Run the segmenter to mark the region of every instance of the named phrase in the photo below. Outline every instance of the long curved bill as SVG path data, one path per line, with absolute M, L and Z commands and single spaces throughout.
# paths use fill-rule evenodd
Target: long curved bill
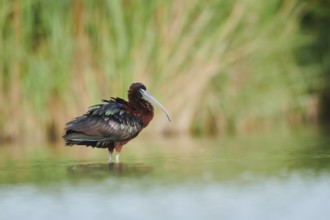
M 153 96 L 149 94 L 146 90 L 140 89 L 140 92 L 143 98 L 144 99 L 151 102 L 159 107 L 163 110 L 167 117 L 170 122 L 171 120 L 171 119 L 168 112 L 166 110 L 162 105 L 163 104 L 159 104 L 161 103 L 157 101 Z

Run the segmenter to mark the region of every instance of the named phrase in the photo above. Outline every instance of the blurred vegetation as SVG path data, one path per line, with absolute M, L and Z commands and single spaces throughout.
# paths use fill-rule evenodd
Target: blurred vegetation
M 171 113 L 174 122 L 169 123 L 158 113 L 149 132 L 160 133 L 226 134 L 231 132 L 242 133 L 277 126 L 295 126 L 303 123 L 316 121 L 319 111 L 319 92 L 325 81 L 318 65 L 302 65 L 297 58 L 297 51 L 315 42 L 315 36 L 304 32 L 301 27 L 301 19 L 316 6 L 307 1 L 295 0 L 270 0 L 266 1 L 248 0 L 211 0 L 207 1 L 187 0 L 170 1 L 166 0 L 101 0 L 97 1 L 79 0 L 20 0 L 0 0 L 0 137 L 1 141 L 26 140 L 56 141 L 60 139 L 66 121 L 77 115 L 85 112 L 86 108 L 103 98 L 114 96 L 126 97 L 126 91 L 131 82 L 138 81 L 144 82 L 153 95 L 158 98 Z M 312 53 L 309 49 L 304 54 Z
M 320 99 L 320 119 L 322 119 L 322 124 L 328 126 L 330 121 L 330 61 L 330 31 L 329 27 L 330 21 L 330 1 L 326 0 L 321 0 L 317 1 L 311 1 L 309 6 L 309 10 L 303 16 L 301 24 L 303 32 L 312 36 L 314 40 L 306 44 L 299 51 L 299 55 L 297 56 L 299 61 L 299 65 L 303 66 L 308 71 L 316 71 L 322 74 L 322 81 L 319 87 Z

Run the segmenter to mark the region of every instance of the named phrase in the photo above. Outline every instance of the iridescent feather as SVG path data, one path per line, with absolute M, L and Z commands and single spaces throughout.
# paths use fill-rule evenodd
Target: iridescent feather
M 118 98 L 112 98 L 109 100 L 103 100 L 106 104 L 99 104 L 91 106 L 87 112 L 82 116 L 78 117 L 66 124 L 66 133 L 64 137 L 67 145 L 84 145 L 102 148 L 107 148 L 108 145 L 113 146 L 115 142 L 124 142 L 133 138 L 142 130 L 143 126 L 142 120 L 129 114 L 126 108 L 127 103 L 125 100 Z

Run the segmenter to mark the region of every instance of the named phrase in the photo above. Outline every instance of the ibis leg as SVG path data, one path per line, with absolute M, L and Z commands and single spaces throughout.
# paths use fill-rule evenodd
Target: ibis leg
M 109 147 L 108 149 L 109 153 L 109 163 L 112 163 L 113 162 L 113 158 L 112 157 L 114 148 L 113 147 Z
M 119 161 L 119 157 L 122 147 L 122 145 L 118 144 L 115 145 L 116 155 L 116 160 L 117 164 Z

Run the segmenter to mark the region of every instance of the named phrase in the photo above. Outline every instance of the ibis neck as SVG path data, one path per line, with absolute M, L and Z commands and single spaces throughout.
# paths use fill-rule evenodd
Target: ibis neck
M 152 119 L 154 115 L 154 110 L 152 104 L 143 99 L 139 99 L 137 100 L 133 98 L 134 99 L 129 99 L 129 100 L 128 104 L 131 111 L 131 114 L 138 118 L 140 118 L 143 122 L 143 126 L 146 127 Z

